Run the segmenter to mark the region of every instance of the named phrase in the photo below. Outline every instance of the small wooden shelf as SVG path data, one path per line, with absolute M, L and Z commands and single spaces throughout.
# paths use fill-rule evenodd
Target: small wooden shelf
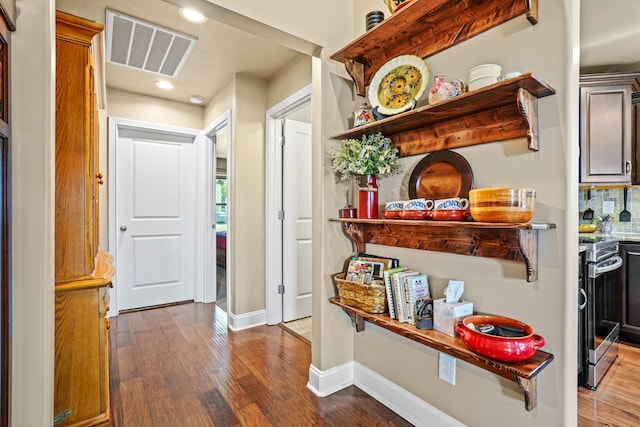
M 435 104 L 421 107 L 343 132 L 332 137 L 333 139 L 360 138 L 364 135 L 380 132 L 393 139 L 393 146 L 399 148 L 399 156 L 408 156 L 461 147 L 516 138 L 526 137 L 528 141 L 528 148 L 533 151 L 537 151 L 539 147 L 538 138 L 537 99 L 554 94 L 555 90 L 531 73 L 525 73 L 519 76 L 490 85 Z
M 555 224 L 545 223 L 494 223 L 443 221 L 335 218 L 329 220 L 341 222 L 345 233 L 353 242 L 358 253 L 366 252 L 366 244 L 370 243 L 384 245 L 491 258 L 522 262 L 526 265 L 526 277 L 529 282 L 537 280 L 538 247 L 538 230 L 555 229 Z
M 537 0 L 468 0 L 464 1 L 454 0 L 415 0 L 331 56 L 335 60 L 343 63 L 356 84 L 358 94 L 362 96 L 366 95 L 366 86 L 370 83 L 375 72 L 390 59 L 403 54 L 412 54 L 425 58 L 456 45 L 518 16 L 524 13 L 531 24 L 536 24 L 538 11 Z
M 338 298 L 331 298 L 329 302 L 342 308 L 351 317 L 355 324 L 357 333 L 365 330 L 365 320 L 412 340 L 491 372 L 517 383 L 523 392 L 527 411 L 533 410 L 537 404 L 537 380 L 536 375 L 554 360 L 553 354 L 538 350 L 532 358 L 521 362 L 502 362 L 479 355 L 469 350 L 460 338 L 454 338 L 435 330 L 421 330 L 409 324 L 392 320 L 387 314 L 372 314 L 360 309 L 342 304 Z

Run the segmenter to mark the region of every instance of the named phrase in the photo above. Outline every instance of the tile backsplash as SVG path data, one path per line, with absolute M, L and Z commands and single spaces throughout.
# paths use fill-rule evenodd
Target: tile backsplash
M 579 191 L 579 223 L 599 223 L 598 217 L 603 217 L 603 206 L 604 202 L 613 202 L 613 213 L 610 214 L 613 218 L 612 228 L 614 232 L 636 232 L 640 233 L 640 185 L 633 187 L 628 187 L 627 210 L 631 212 L 631 222 L 619 222 L 619 214 L 624 209 L 623 196 L 623 188 L 591 188 L 591 200 L 587 201 L 587 189 L 582 187 Z M 594 220 L 582 220 L 583 214 L 589 207 L 594 211 Z

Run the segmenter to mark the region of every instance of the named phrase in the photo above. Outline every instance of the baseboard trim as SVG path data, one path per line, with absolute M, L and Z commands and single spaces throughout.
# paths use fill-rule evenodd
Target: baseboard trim
M 266 323 L 266 310 L 259 310 L 239 315 L 228 312 L 229 322 L 229 328 L 233 331 L 238 331 L 251 328 L 258 326 L 265 325 Z
M 314 366 L 310 364 L 309 373 L 309 380 L 306 387 L 319 397 L 325 397 L 353 384 L 353 362 L 350 362 L 343 365 L 338 366 L 325 371 L 320 370 Z
M 409 422 L 418 427 L 464 427 L 465 425 L 382 376 L 368 368 L 356 362 L 350 362 L 322 372 L 312 364 L 309 369 L 309 381 L 306 387 L 319 397 L 325 397 L 351 385 L 355 385 L 362 390 Z

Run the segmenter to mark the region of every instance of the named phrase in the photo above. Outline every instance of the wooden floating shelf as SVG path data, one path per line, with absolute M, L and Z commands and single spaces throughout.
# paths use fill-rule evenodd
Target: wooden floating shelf
M 454 0 L 414 0 L 395 13 L 331 56 L 334 60 L 344 63 L 347 70 L 355 82 L 357 91 L 360 96 L 366 96 L 366 86 L 370 83 L 375 72 L 390 59 L 403 54 L 412 54 L 425 58 L 456 45 L 518 16 L 524 14 L 532 25 L 538 22 L 538 11 L 537 0 L 468 0 L 464 1 Z
M 494 223 L 445 221 L 335 218 L 330 220 L 341 222 L 345 233 L 353 242 L 358 253 L 366 252 L 366 244 L 368 243 L 473 256 L 492 258 L 521 262 L 526 265 L 526 278 L 529 283 L 538 279 L 538 230 L 555 229 L 555 224 L 545 223 Z
M 554 94 L 555 90 L 531 73 L 523 74 L 437 103 L 433 105 L 428 105 L 345 131 L 332 137 L 334 139 L 360 138 L 364 135 L 380 132 L 393 140 L 393 146 L 398 148 L 402 157 L 516 138 L 528 138 L 528 149 L 536 152 L 539 148 L 538 138 L 537 99 Z
M 517 383 L 523 392 L 527 411 L 533 410 L 537 404 L 537 380 L 536 375 L 554 360 L 553 354 L 538 350 L 532 358 L 519 362 L 502 362 L 479 355 L 469 350 L 460 338 L 454 338 L 435 330 L 421 330 L 409 324 L 392 320 L 387 314 L 372 314 L 360 309 L 342 304 L 338 298 L 331 298 L 329 302 L 342 308 L 351 317 L 355 324 L 357 332 L 364 331 L 366 321 L 439 351 L 445 353 L 478 367 L 486 370 Z

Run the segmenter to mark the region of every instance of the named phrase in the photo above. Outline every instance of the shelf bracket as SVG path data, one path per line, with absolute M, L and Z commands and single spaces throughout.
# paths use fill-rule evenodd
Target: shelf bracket
M 536 281 L 538 278 L 537 263 L 538 265 L 538 236 L 537 231 L 529 229 L 518 230 L 518 245 L 526 267 L 526 281 L 531 282 Z
M 524 125 L 527 131 L 528 147 L 531 151 L 539 151 L 538 124 L 538 99 L 525 89 L 519 88 L 517 95 L 518 108 L 522 117 Z
M 538 0 L 525 0 L 526 17 L 529 22 L 533 25 L 537 24 L 538 22 Z
M 523 393 L 525 401 L 525 407 L 528 412 L 532 411 L 537 405 L 537 376 L 529 379 L 524 378 L 516 375 L 515 380 L 519 386 Z
M 345 67 L 347 71 L 353 80 L 356 86 L 357 94 L 360 96 L 366 96 L 365 73 L 365 68 L 364 64 L 353 59 L 349 58 L 350 59 L 345 60 Z
M 366 252 L 366 244 L 364 240 L 364 231 L 363 227 L 359 227 L 358 224 L 347 222 L 343 223 L 343 229 L 344 233 L 348 236 L 354 245 L 355 253 L 362 253 Z
M 352 310 L 343 307 L 343 311 L 349 316 L 355 325 L 356 331 L 357 333 L 361 332 L 365 330 L 365 318 L 360 315 Z

